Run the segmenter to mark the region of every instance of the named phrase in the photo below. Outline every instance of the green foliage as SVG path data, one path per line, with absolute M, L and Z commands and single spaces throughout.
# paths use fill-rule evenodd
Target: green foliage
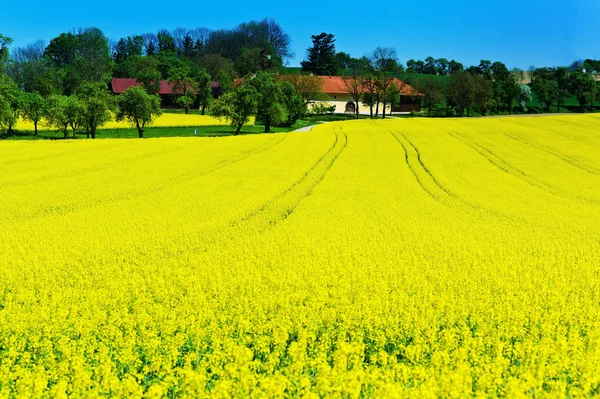
M 132 86 L 126 90 L 123 94 L 118 97 L 118 109 L 117 120 L 124 120 L 133 125 L 137 128 L 139 137 L 142 138 L 146 126 L 150 125 L 157 116 L 161 115 L 160 102 L 160 98 L 156 95 L 149 94 L 142 88 L 138 86 Z
M 195 80 L 191 68 L 184 64 L 178 66 L 171 69 L 169 73 L 168 83 L 172 85 L 172 90 L 173 94 L 176 98 L 176 103 L 182 107 L 187 114 L 189 110 L 193 105 L 195 101 L 198 88 L 197 82 Z
M 264 123 L 265 127 L 265 133 L 270 132 L 271 125 L 278 126 L 284 126 L 289 124 L 290 118 L 289 112 L 298 113 L 298 109 L 299 105 L 302 101 L 296 93 L 292 85 L 287 82 L 280 82 L 275 80 L 272 74 L 260 72 L 251 80 L 247 83 L 256 89 L 257 95 L 257 104 L 256 117 L 258 122 Z M 284 85 L 287 94 L 293 98 L 286 98 L 284 90 Z
M 63 132 L 63 137 L 66 138 L 67 136 L 67 130 L 69 125 L 69 121 L 66 112 L 68 97 L 61 95 L 52 95 L 47 99 L 46 104 L 46 117 L 49 124 Z
M 65 94 L 73 94 L 82 84 L 90 82 L 106 84 L 111 79 L 113 62 L 109 52 L 108 40 L 99 28 L 87 28 L 75 33 L 64 33 L 51 40 L 44 54 L 50 60 L 53 67 L 57 69 Z
M 427 110 L 428 114 L 431 114 L 431 108 L 445 101 L 445 94 L 447 86 L 444 82 L 429 75 L 425 75 L 420 78 L 414 80 L 411 84 L 419 93 L 423 95 L 422 100 L 422 104 Z
M 586 73 L 582 71 L 575 71 L 570 73 L 569 78 L 569 90 L 570 94 L 576 97 L 579 102 L 582 113 L 585 109 L 585 105 L 593 100 L 595 95 L 596 87 L 595 82 L 591 76 Z
M 159 94 L 161 75 L 158 68 L 158 63 L 155 57 L 141 57 L 136 56 L 129 58 L 128 62 L 132 67 L 133 72 L 131 76 L 135 78 L 149 94 Z
M 66 138 L 68 133 L 68 128 L 71 127 L 72 131 L 72 137 L 76 138 L 77 129 L 85 122 L 84 117 L 85 110 L 84 106 L 75 95 L 68 96 L 60 95 L 53 95 L 47 99 L 46 118 L 50 124 L 63 132 L 64 138 Z
M 291 126 L 296 123 L 298 119 L 302 118 L 307 112 L 307 107 L 301 96 L 297 94 L 296 90 L 292 84 L 288 82 L 282 82 L 280 83 L 283 96 L 283 104 L 286 110 L 287 118 L 281 125 L 287 127 Z
M 38 124 L 41 119 L 46 115 L 46 101 L 39 93 L 35 92 L 30 93 L 26 92 L 21 93 L 19 99 L 22 118 L 29 121 L 31 121 L 34 125 L 35 136 L 38 132 Z
M 553 78 L 553 71 L 548 68 L 535 69 L 530 86 L 533 92 L 536 96 L 542 112 L 544 112 L 544 105 L 548 111 L 553 102 L 557 96 L 558 88 L 558 84 Z
M 0 74 L 1 74 L 5 73 L 7 64 L 9 59 L 9 48 L 8 48 L 12 43 L 13 42 L 12 38 L 10 38 L 1 34 L 0 35 Z
M 335 41 L 334 35 L 323 32 L 323 33 L 311 36 L 313 44 L 312 47 L 307 50 L 308 54 L 308 60 L 301 62 L 302 67 L 302 71 L 312 73 L 319 76 L 335 75 L 339 66 L 336 58 Z
M 96 83 L 85 83 L 77 90 L 77 96 L 82 108 L 82 119 L 81 123 L 88 134 L 90 134 L 92 139 L 96 139 L 96 132 L 98 127 L 103 125 L 112 119 L 113 112 L 116 112 L 115 99 L 105 87 Z
M 210 106 L 213 100 L 213 93 L 212 88 L 211 79 L 209 74 L 203 70 L 200 70 L 195 76 L 197 91 L 196 99 L 203 115 L 205 114 L 205 110 Z
M 251 85 L 247 84 L 224 93 L 220 98 L 215 101 L 211 109 L 212 115 L 219 118 L 224 119 L 229 121 L 234 129 L 236 136 L 240 131 L 242 126 L 248 122 L 251 114 L 255 112 L 257 107 L 258 95 L 255 87 Z
M 4 134 L 12 132 L 17 122 L 20 110 L 20 103 L 19 101 L 21 93 L 12 79 L 7 74 L 0 74 L 0 134 L 4 135 Z

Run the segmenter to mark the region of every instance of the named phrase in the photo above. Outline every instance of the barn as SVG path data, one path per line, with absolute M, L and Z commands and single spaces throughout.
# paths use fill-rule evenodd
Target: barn
M 173 84 L 169 84 L 168 80 L 160 80 L 159 96 L 161 97 L 161 106 L 164 108 L 168 108 L 175 107 L 173 96 Z M 110 88 L 114 95 L 118 95 L 124 93 L 129 87 L 142 85 L 134 78 L 113 78 L 110 84 Z M 220 91 L 218 82 L 212 80 L 211 85 L 214 98 L 220 96 Z
M 329 103 L 336 106 L 335 113 L 349 113 L 354 114 L 356 111 L 356 106 L 344 82 L 344 78 L 340 76 L 320 76 L 323 83 L 323 91 L 329 98 Z M 408 113 L 412 111 L 420 112 L 421 104 L 421 95 L 412 87 L 396 78 L 391 82 L 398 87 L 401 96 L 400 100 L 400 104 L 392 109 L 388 106 L 386 113 L 392 112 L 401 113 Z M 359 114 L 370 114 L 370 108 L 359 103 Z

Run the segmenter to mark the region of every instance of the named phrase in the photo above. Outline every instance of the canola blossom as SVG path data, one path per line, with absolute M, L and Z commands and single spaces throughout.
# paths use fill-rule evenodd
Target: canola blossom
M 226 120 L 213 117 L 208 115 L 186 114 L 164 113 L 155 119 L 151 126 L 156 127 L 188 127 L 211 126 L 224 126 L 229 124 Z M 114 119 L 98 129 L 116 129 L 133 128 L 133 126 L 124 121 L 116 122 Z M 32 131 L 34 130 L 34 123 L 20 119 L 16 125 L 17 129 Z M 54 130 L 56 129 L 48 125 L 45 121 L 41 121 L 37 128 L 40 130 Z M 254 118 L 251 118 L 249 125 L 254 123 Z
M 594 116 L 479 119 L 413 119 L 332 123 L 315 127 L 311 132 L 215 138 L 30 142 L 0 142 L 0 398 L 114 397 L 118 398 L 339 397 L 457 398 L 468 397 L 591 397 L 600 393 L 600 117 Z

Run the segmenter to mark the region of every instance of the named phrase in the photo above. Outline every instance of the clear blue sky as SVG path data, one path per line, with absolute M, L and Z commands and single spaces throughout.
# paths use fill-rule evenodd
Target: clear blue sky
M 49 40 L 61 33 L 77 27 L 98 26 L 109 38 L 116 39 L 124 36 L 180 27 L 191 28 L 204 26 L 210 29 L 230 28 L 244 21 L 269 17 L 275 18 L 292 37 L 292 49 L 296 57 L 290 60 L 290 66 L 299 65 L 310 43 L 310 36 L 324 31 L 335 35 L 337 39 L 337 50 L 347 52 L 354 56 L 363 56 L 378 46 L 395 46 L 402 64 L 411 58 L 422 59 L 428 56 L 453 58 L 467 65 L 476 64 L 482 59 L 501 60 L 511 67 L 547 66 L 566 65 L 579 58 L 600 58 L 600 0 L 448 0 L 376 2 L 351 0 L 336 2 L 292 1 L 209 1 L 166 2 L 132 0 L 89 2 L 85 0 L 7 0 L 0 8 L 0 32 L 15 39 L 14 46 L 21 46 L 39 39 Z

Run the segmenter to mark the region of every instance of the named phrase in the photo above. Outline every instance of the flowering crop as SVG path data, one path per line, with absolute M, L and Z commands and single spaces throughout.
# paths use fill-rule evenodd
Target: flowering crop
M 182 114 L 164 113 L 153 122 L 152 126 L 157 127 L 179 127 L 212 126 L 217 126 L 228 125 L 227 121 L 221 120 L 211 116 L 205 115 L 205 116 L 194 114 Z M 117 122 L 113 120 L 100 127 L 100 129 L 114 129 L 131 128 L 133 127 L 124 121 Z M 32 122 L 25 121 L 21 119 L 17 124 L 17 129 L 34 131 L 34 126 Z M 55 130 L 42 121 L 38 127 L 41 130 Z M 253 120 L 251 120 L 251 124 L 254 124 Z
M 589 397 L 600 393 L 600 118 L 593 116 L 479 119 L 357 121 L 320 125 L 310 132 L 218 138 L 33 142 L 0 142 L 0 397 L 121 397 L 125 398 L 282 397 Z

